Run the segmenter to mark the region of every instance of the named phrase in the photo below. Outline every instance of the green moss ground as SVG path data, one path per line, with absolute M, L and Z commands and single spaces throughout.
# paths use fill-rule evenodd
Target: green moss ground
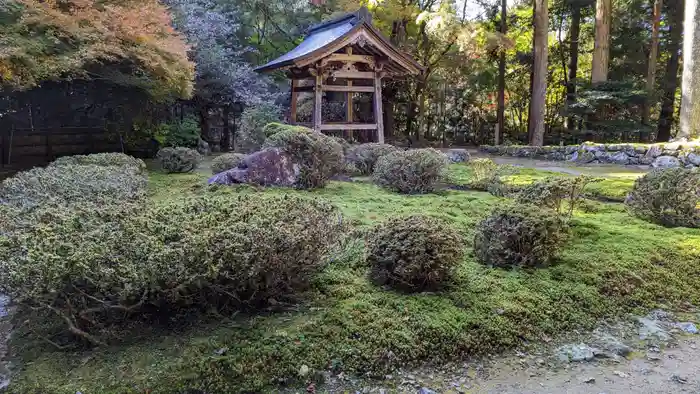
M 633 186 L 635 179 L 643 174 L 636 172 L 630 172 L 618 169 L 615 173 L 609 168 L 596 169 L 596 171 L 587 171 L 588 175 L 599 179 L 599 181 L 589 184 L 585 190 L 586 196 L 590 198 L 604 201 L 623 202 L 626 196 Z M 511 175 L 503 176 L 504 183 L 519 186 L 524 186 L 544 178 L 551 176 L 573 177 L 574 175 L 567 173 L 540 170 L 529 168 L 516 167 Z M 472 175 L 472 170 L 467 165 L 451 165 L 449 173 L 451 182 L 457 184 L 467 184 Z
M 203 389 L 210 393 L 275 392 L 279 383 L 298 384 L 298 371 L 303 364 L 316 371 L 333 368 L 351 373 L 382 375 L 398 364 L 409 365 L 427 361 L 444 361 L 463 356 L 508 349 L 524 339 L 536 341 L 575 328 L 592 328 L 600 319 L 664 304 L 667 308 L 700 301 L 700 229 L 666 229 L 629 216 L 621 204 L 590 201 L 573 219 L 573 233 L 556 264 L 548 269 L 506 271 L 482 267 L 471 256 L 472 226 L 503 200 L 481 192 L 448 191 L 426 196 L 401 196 L 365 183 L 332 183 L 325 189 L 313 192 L 246 187 L 210 189 L 204 186 L 205 174 L 170 175 L 152 174 L 151 197 L 155 201 L 189 193 L 302 193 L 336 202 L 356 231 L 316 280 L 313 289 L 298 306 L 288 306 L 284 312 L 270 312 L 256 316 L 221 317 L 210 323 L 194 323 L 175 332 L 135 333 L 129 342 L 119 347 L 67 353 L 16 338 L 12 342 L 25 367 L 13 380 L 10 393 L 90 394 L 129 393 L 176 393 L 185 388 Z M 454 282 L 442 293 L 407 295 L 376 288 L 367 279 L 367 271 L 362 262 L 363 246 L 360 235 L 374 224 L 392 215 L 418 212 L 451 219 L 462 232 L 467 253 Z M 631 186 L 631 179 L 615 177 L 598 184 L 600 196 L 623 196 Z M 510 181 L 523 183 L 549 174 L 533 170 L 524 170 L 510 177 Z M 468 178 L 468 167 L 453 164 L 452 175 Z

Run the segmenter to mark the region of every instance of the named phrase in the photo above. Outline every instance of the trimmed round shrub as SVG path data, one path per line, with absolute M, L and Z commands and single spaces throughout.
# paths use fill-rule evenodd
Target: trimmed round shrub
M 546 266 L 552 262 L 566 239 L 568 228 L 555 211 L 531 205 L 508 205 L 503 207 L 498 207 L 485 219 L 476 226 L 474 240 L 474 254 L 481 263 L 491 266 L 504 268 L 509 267 L 528 267 Z
M 344 158 L 341 146 L 332 138 L 303 127 L 295 126 L 288 126 L 274 134 L 266 140 L 264 147 L 278 148 L 289 154 L 300 167 L 300 173 L 297 187 L 303 189 L 311 189 L 324 187 L 331 177 L 343 171 Z
M 308 131 L 309 129 L 305 127 L 285 124 L 283 123 L 274 122 L 266 125 L 263 130 L 266 139 L 272 136 L 278 132 L 286 130 L 295 129 L 301 131 Z
M 65 164 L 63 165 L 54 165 L 44 168 L 36 168 L 16 174 L 12 177 L 4 180 L 0 186 L 0 205 L 10 205 L 16 208 L 25 209 L 43 205 L 57 204 L 66 205 L 79 205 L 87 203 L 93 203 L 99 205 L 114 203 L 120 204 L 126 202 L 140 199 L 146 195 L 147 181 L 147 176 L 135 167 L 127 166 L 75 165 Z
M 680 168 L 670 168 L 668 169 L 656 169 L 637 179 L 632 190 L 626 199 L 625 203 L 630 212 L 641 219 L 669 227 L 687 227 L 696 228 L 700 227 L 700 173 L 696 170 Z
M 214 158 L 211 165 L 212 173 L 217 174 L 231 169 L 236 168 L 244 161 L 246 156 L 242 154 L 232 153 L 227 153 L 218 156 Z
M 374 183 L 385 188 L 407 194 L 429 193 L 435 190 L 436 185 L 444 180 L 449 162 L 447 158 L 437 150 L 429 148 L 413 150 L 392 152 L 379 158 L 373 174 Z
M 492 160 L 487 158 L 477 158 L 469 161 L 468 164 L 472 171 L 472 176 L 468 183 L 469 187 L 476 190 L 486 191 L 499 189 L 501 184 L 503 184 L 501 177 L 512 173 L 516 170 L 513 166 L 505 165 L 499 165 Z
M 115 166 L 120 167 L 126 166 L 135 168 L 139 172 L 146 172 L 146 165 L 144 161 L 140 159 L 121 153 L 98 153 L 96 154 L 67 156 L 61 157 L 49 164 L 52 166 L 79 165 Z
M 257 106 L 246 108 L 241 115 L 241 122 L 240 127 L 237 132 L 237 146 L 243 153 L 251 153 L 260 150 L 267 136 L 267 132 L 265 130 L 266 126 L 272 123 L 279 122 L 281 118 L 280 108 L 273 104 L 268 103 L 264 103 Z M 268 132 L 273 133 L 270 129 Z
M 586 186 L 595 180 L 590 177 L 584 175 L 575 177 L 549 177 L 535 182 L 522 188 L 516 197 L 516 203 L 537 205 L 537 206 L 551 209 L 557 212 L 563 219 L 568 220 L 573 216 L 573 212 L 576 207 L 581 204 L 583 192 Z
M 343 153 L 346 157 L 348 157 L 351 149 L 352 149 L 353 145 L 344 138 L 335 136 L 331 136 L 330 138 L 331 138 L 335 141 L 342 147 Z
M 324 266 L 326 256 L 342 231 L 340 215 L 336 208 L 324 201 L 292 196 L 241 196 L 237 198 L 207 195 L 157 203 L 131 215 L 101 215 L 88 208 L 64 209 L 41 206 L 33 226 L 6 229 L 0 225 L 0 290 L 21 307 L 47 311 L 43 318 L 52 318 L 70 333 L 91 343 L 99 343 L 110 339 L 124 321 L 196 309 L 254 309 L 273 299 L 281 300 L 307 287 L 315 274 Z M 30 326 L 41 326 L 45 321 L 29 321 Z
M 461 262 L 463 255 L 463 241 L 456 229 L 442 220 L 427 216 L 415 215 L 413 216 L 392 218 L 372 229 L 368 236 L 366 261 L 372 270 L 372 277 L 375 283 L 406 291 L 421 291 L 437 289 L 449 281 L 455 269 Z
M 401 150 L 393 145 L 377 143 L 367 143 L 353 146 L 348 150 L 348 161 L 352 162 L 359 171 L 364 175 L 371 175 L 374 171 L 375 166 L 379 158 L 390 153 Z
M 177 147 L 175 148 L 162 148 L 157 152 L 156 157 L 160 165 L 161 169 L 168 173 L 185 173 L 194 171 L 198 167 L 202 157 L 196 150 L 184 147 Z

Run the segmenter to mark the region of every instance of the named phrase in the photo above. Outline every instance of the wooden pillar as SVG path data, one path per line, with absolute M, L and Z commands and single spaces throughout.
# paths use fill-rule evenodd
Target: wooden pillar
M 315 78 L 315 100 L 313 122 L 314 120 L 314 130 L 317 132 L 321 132 L 322 116 L 322 96 L 323 92 L 322 88 L 323 82 L 323 75 L 321 69 L 317 67 Z
M 346 94 L 346 122 L 349 124 L 353 123 L 353 92 L 348 91 Z M 352 140 L 353 136 L 353 129 L 348 129 L 347 134 L 349 139 Z M 351 79 L 347 79 L 347 85 L 349 88 L 352 87 L 353 83 Z
M 353 123 L 353 92 L 349 91 L 346 94 L 346 123 L 350 124 Z M 346 49 L 346 54 L 350 56 L 353 52 L 352 46 L 348 46 Z M 352 140 L 353 136 L 353 130 L 347 129 L 348 139 Z M 353 83 L 351 79 L 347 78 L 347 84 L 348 88 L 352 87 Z M 348 67 L 352 63 L 347 63 Z
M 375 122 L 377 126 L 377 143 L 384 143 L 383 116 L 382 93 L 382 86 L 381 81 L 382 75 L 380 70 L 375 71 L 374 86 L 374 108 Z
M 298 85 L 298 79 L 292 79 L 291 84 L 291 92 L 290 115 L 290 124 L 297 124 L 297 103 L 298 93 L 296 89 Z

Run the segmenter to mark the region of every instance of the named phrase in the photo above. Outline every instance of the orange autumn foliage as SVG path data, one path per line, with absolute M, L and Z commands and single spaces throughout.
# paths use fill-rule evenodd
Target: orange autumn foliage
M 74 78 L 93 79 L 104 79 L 123 85 L 144 89 L 156 97 L 187 97 L 191 95 L 194 66 L 187 58 L 188 47 L 183 36 L 173 29 L 169 12 L 158 0 L 10 0 L 0 8 L 0 82 L 13 88 L 31 88 L 46 80 L 57 80 Z

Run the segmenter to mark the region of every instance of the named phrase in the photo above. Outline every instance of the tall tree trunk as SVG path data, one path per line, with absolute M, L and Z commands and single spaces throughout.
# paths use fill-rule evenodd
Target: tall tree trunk
M 223 120 L 223 124 L 222 137 L 220 144 L 221 148 L 220 147 L 221 152 L 227 152 L 231 149 L 230 142 L 231 138 L 230 119 L 230 105 L 224 105 L 222 116 Z
M 659 41 L 660 22 L 663 0 L 655 0 L 654 3 L 652 21 L 652 32 L 646 82 L 646 97 L 644 105 L 642 109 L 642 124 L 648 124 L 649 122 L 650 111 L 653 104 L 654 91 L 656 76 Z
M 680 128 L 678 138 L 697 138 L 700 134 L 700 91 L 700 62 L 697 61 L 700 56 L 700 22 L 696 19 L 700 17 L 700 3 L 696 0 L 686 0 L 685 5 L 685 17 L 683 37 L 683 62 L 682 83 L 681 87 L 682 91 L 682 99 L 680 111 Z
M 669 5 L 668 9 L 669 31 L 668 49 L 670 56 L 667 62 L 664 78 L 662 82 L 662 95 L 661 110 L 658 125 L 657 142 L 664 142 L 669 140 L 671 135 L 671 129 L 673 122 L 675 97 L 678 84 L 678 75 L 681 41 L 683 33 L 683 0 L 674 0 Z
M 578 61 L 579 43 L 581 16 L 581 8 L 579 4 L 573 3 L 572 9 L 569 44 L 569 76 L 567 86 L 567 107 L 570 108 L 576 102 Z M 567 124 L 569 128 L 574 128 L 575 121 L 574 117 L 570 114 Z
M 535 51 L 536 39 L 535 35 L 533 34 L 532 48 L 533 52 L 533 63 L 530 69 L 530 84 L 529 89 L 530 95 L 530 99 L 528 103 L 528 110 L 527 139 L 528 143 L 532 140 L 533 132 L 531 118 L 533 117 L 532 113 L 533 101 L 534 73 L 534 55 Z M 533 5 L 532 28 L 535 29 L 537 14 L 537 1 L 533 0 Z
M 199 110 L 200 124 L 200 138 L 208 142 L 210 141 L 210 128 L 209 121 L 208 108 L 204 107 Z
M 501 136 L 504 135 L 505 127 L 505 84 L 506 62 L 506 57 L 505 48 L 501 47 L 499 55 L 499 67 L 498 90 L 497 129 L 495 133 L 495 145 L 499 145 L 501 141 Z M 501 19 L 500 32 L 505 37 L 507 30 L 507 0 L 501 0 Z
M 545 127 L 545 104 L 547 84 L 548 44 L 548 7 L 547 0 L 535 0 L 536 5 L 535 9 L 534 46 L 533 85 L 532 90 L 530 128 L 533 132 L 529 143 L 534 146 L 543 146 Z
M 593 84 L 607 81 L 609 57 L 610 26 L 611 22 L 611 0 L 597 0 L 596 5 L 595 36 L 594 48 L 592 60 L 592 75 L 591 80 Z

